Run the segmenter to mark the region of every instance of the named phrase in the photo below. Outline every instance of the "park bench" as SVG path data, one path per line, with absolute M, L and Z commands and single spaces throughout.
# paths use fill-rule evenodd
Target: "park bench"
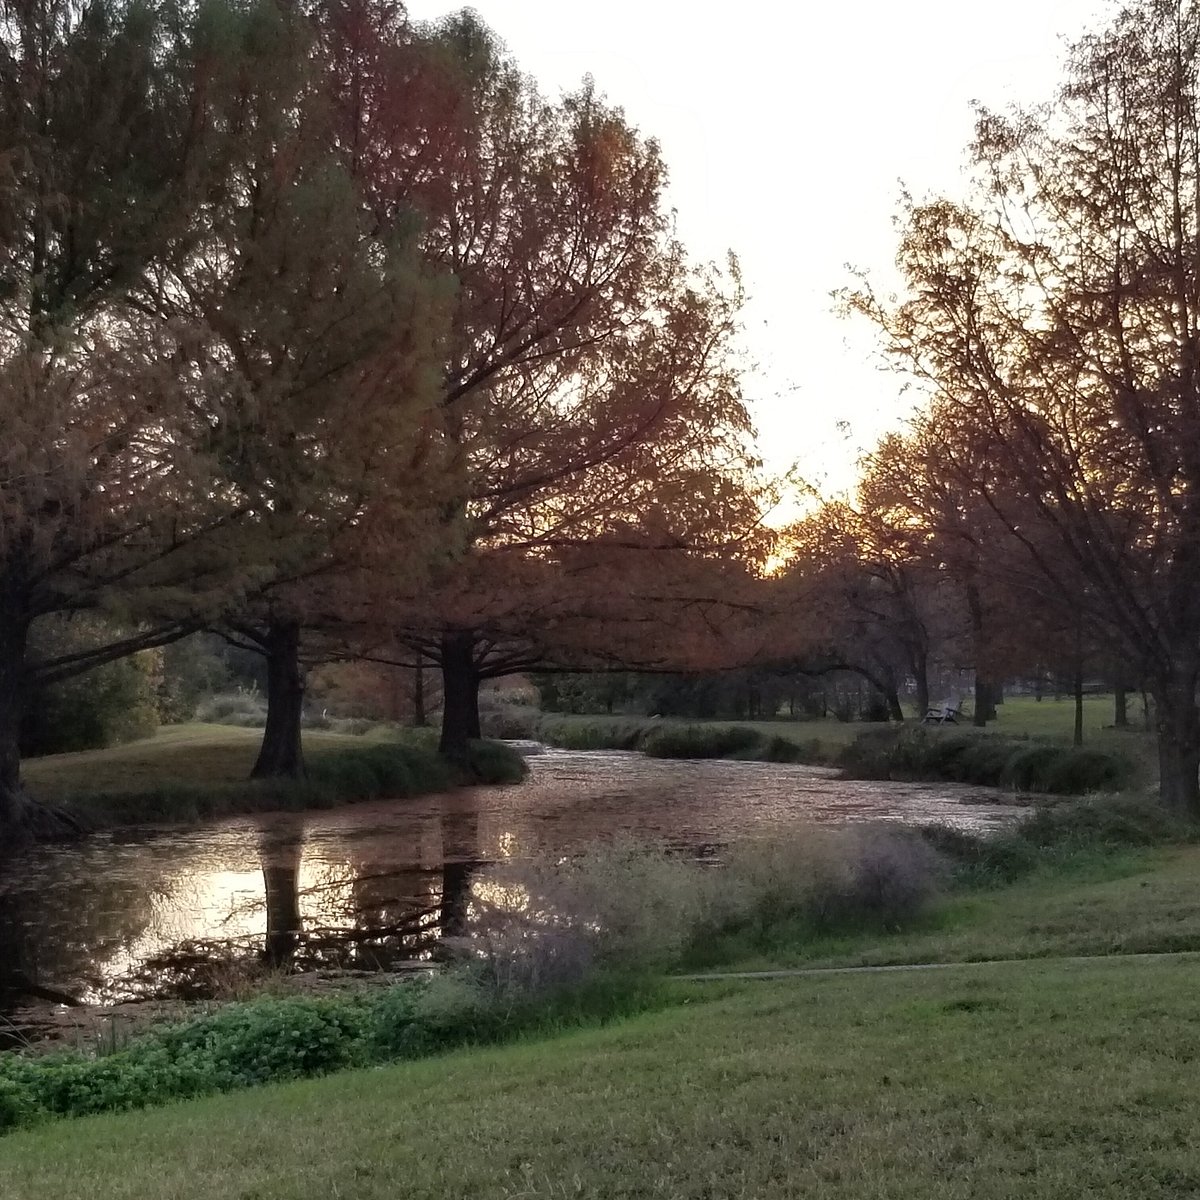
M 922 719 L 923 723 L 932 724 L 957 724 L 959 718 L 964 715 L 962 709 L 962 700 L 955 702 L 948 701 L 939 706 L 929 708 Z

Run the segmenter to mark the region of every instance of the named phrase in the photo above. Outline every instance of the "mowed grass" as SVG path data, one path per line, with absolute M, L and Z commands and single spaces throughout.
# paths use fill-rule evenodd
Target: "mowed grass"
M 978 733 L 1048 738 L 1055 741 L 1070 742 L 1074 731 L 1074 700 L 1046 697 L 1041 702 L 1026 696 L 1010 698 L 997 708 L 997 718 Z M 761 721 L 678 719 L 668 718 L 654 724 L 688 726 L 735 726 L 753 729 L 767 736 L 781 736 L 799 744 L 816 739 L 835 753 L 864 732 L 881 726 L 859 722 L 840 722 L 831 718 L 808 721 L 782 719 Z M 1132 697 L 1129 704 L 1130 730 L 1113 729 L 1114 711 L 1112 695 L 1097 695 L 1084 698 L 1084 745 L 1141 755 L 1153 752 L 1153 737 L 1142 728 L 1140 701 Z M 548 720 L 568 726 L 611 726 L 631 729 L 649 724 L 648 718 L 622 716 L 554 714 L 547 714 Z M 968 715 L 946 730 L 973 731 Z M 910 709 L 905 712 L 910 722 L 917 723 L 919 715 Z
M 782 920 L 748 944 L 745 930 L 726 938 L 708 938 L 691 957 L 689 967 L 695 970 L 736 970 L 998 960 L 1024 958 L 1200 951 L 1200 847 L 1188 846 L 1139 851 L 1101 852 L 1047 868 L 1022 881 L 1001 887 L 949 892 L 928 917 L 903 930 L 865 930 L 838 936 L 818 936 L 802 924 Z
M 60 1122 L 0 1140 L 0 1195 L 18 1200 L 443 1200 L 448 1197 L 755 1198 L 974 1200 L 1179 1197 L 1200 1191 L 1200 1094 L 1195 1085 L 1200 1038 L 1194 1000 L 1200 969 L 1195 960 L 1110 960 L 1095 965 L 1045 963 L 799 979 L 710 989 L 694 984 L 691 1004 L 547 1040 L 223 1096 L 143 1113 Z
M 1011 697 L 997 707 L 997 717 L 979 732 L 1046 738 L 1057 741 L 1071 742 L 1074 725 L 1074 703 L 1072 699 L 1047 697 L 1040 701 L 1028 696 Z M 1139 746 L 1152 743 L 1152 736 L 1143 730 L 1140 700 L 1131 696 L 1129 706 L 1130 730 L 1113 729 L 1114 703 L 1112 695 L 1097 695 L 1084 698 L 1084 744 L 1106 749 L 1118 749 L 1136 753 Z M 817 721 L 720 722 L 724 724 L 742 724 L 767 733 L 773 733 L 798 741 L 814 737 L 839 747 L 847 744 L 872 725 L 859 722 L 842 722 L 826 719 Z M 947 729 L 973 730 L 970 717 L 966 716 Z M 906 718 L 915 723 L 920 717 L 912 710 L 906 710 Z
M 210 724 L 191 723 L 162 728 L 153 738 L 101 750 L 56 755 L 27 760 L 22 767 L 24 781 L 34 797 L 54 804 L 78 793 L 131 792 L 175 785 L 240 783 L 248 778 L 262 740 L 262 730 Z M 311 750 L 350 748 L 365 745 L 365 738 L 317 731 L 305 731 L 304 746 Z

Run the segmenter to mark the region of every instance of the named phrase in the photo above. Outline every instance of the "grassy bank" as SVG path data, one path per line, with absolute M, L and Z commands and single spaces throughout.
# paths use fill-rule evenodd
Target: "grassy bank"
M 1188 951 L 1200 951 L 1200 848 L 1191 846 L 1078 854 L 1070 863 L 1044 867 L 1012 884 L 983 889 L 959 889 L 948 894 L 926 916 L 894 929 L 865 928 L 828 934 L 813 930 L 805 920 L 784 918 L 771 926 L 712 938 L 689 954 L 689 967 L 698 970 L 749 970 L 798 967 L 849 966 Z
M 682 759 L 727 759 L 798 763 L 839 767 L 848 779 L 964 782 L 1015 791 L 1067 795 L 1121 790 L 1147 778 L 1143 745 L 1134 738 L 1106 737 L 1094 746 L 1075 747 L 1058 735 L 1040 737 L 1019 731 L 1010 723 L 1007 734 L 968 726 L 872 725 L 824 722 L 767 722 L 751 723 L 666 721 L 625 717 L 546 715 L 538 722 L 537 735 L 556 747 L 580 750 L 612 749 L 640 751 L 652 757 Z M 1056 705 L 1044 701 L 1048 713 Z
M 522 759 L 508 748 L 492 742 L 474 743 L 468 762 L 453 764 L 439 756 L 429 737 L 361 737 L 318 732 L 305 733 L 308 778 L 303 781 L 253 781 L 248 778 L 261 740 L 261 731 L 195 723 L 165 728 L 152 739 L 102 750 L 50 756 L 26 762 L 22 773 L 33 796 L 66 809 L 90 828 L 151 822 L 192 822 L 245 812 L 321 807 L 382 797 L 402 798 L 443 790 L 464 783 L 499 783 L 520 780 L 526 770 Z
M 722 993 L 694 984 L 690 1003 L 603 1028 L 496 1049 L 465 1051 L 435 1060 L 222 1096 L 145 1113 L 63 1122 L 14 1135 L 0 1144 L 0 1194 L 28 1200 L 221 1200 L 233 1196 L 270 1200 L 514 1197 L 826 1198 L 907 1197 L 1171 1198 L 1200 1189 L 1194 1061 L 1200 1051 L 1191 963 L 1113 961 L 1100 964 L 962 968 L 938 972 L 810 979 L 740 986 Z

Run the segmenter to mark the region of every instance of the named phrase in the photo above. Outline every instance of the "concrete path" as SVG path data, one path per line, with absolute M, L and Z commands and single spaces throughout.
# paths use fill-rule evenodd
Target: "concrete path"
M 815 977 L 844 974 L 939 970 L 953 968 L 1007 966 L 1044 963 L 1071 964 L 1081 965 L 1104 962 L 1161 960 L 1200 961 L 1200 951 L 1167 952 L 1099 955 L 1087 956 L 1044 956 L 1024 958 L 900 964 L 802 968 L 756 971 L 680 974 L 670 978 L 690 981 L 757 980 Z

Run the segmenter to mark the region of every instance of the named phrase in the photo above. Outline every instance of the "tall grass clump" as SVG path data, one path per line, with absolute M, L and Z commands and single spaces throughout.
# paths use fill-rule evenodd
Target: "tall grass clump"
M 712 725 L 670 725 L 652 729 L 644 735 L 641 741 L 641 749 L 650 757 L 673 759 L 716 759 L 744 755 L 761 749 L 766 740 L 756 731 L 747 727 Z
M 574 718 L 567 716 L 543 715 L 538 724 L 536 736 L 549 745 L 567 750 L 637 750 L 641 748 L 643 738 L 656 727 L 656 722 L 633 718 Z

